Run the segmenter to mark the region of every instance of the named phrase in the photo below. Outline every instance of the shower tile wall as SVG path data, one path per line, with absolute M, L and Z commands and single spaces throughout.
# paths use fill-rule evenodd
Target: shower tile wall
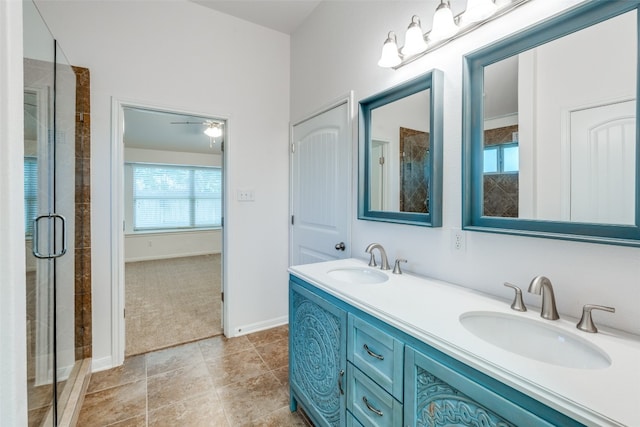
M 75 314 L 75 353 L 76 360 L 92 357 L 91 276 L 90 187 L 90 74 L 87 68 L 73 67 L 76 77 L 76 144 L 75 217 Z

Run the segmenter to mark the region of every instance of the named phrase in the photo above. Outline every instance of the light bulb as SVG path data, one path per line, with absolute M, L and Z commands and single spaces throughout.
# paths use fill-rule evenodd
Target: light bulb
M 399 54 L 397 44 L 396 34 L 392 31 L 388 33 L 388 37 L 384 43 L 381 56 L 378 64 L 380 67 L 389 68 L 399 65 L 402 61 Z
M 496 4 L 491 0 L 467 0 L 467 5 L 466 9 L 464 13 L 460 18 L 464 20 L 465 24 L 470 23 L 477 22 L 488 18 L 496 12 L 497 8 Z
M 433 26 L 431 31 L 429 34 L 429 39 L 434 42 L 442 40 L 451 37 L 457 33 L 458 29 L 457 25 L 455 23 L 453 14 L 450 7 L 449 2 L 441 1 L 441 3 L 437 8 L 433 20 Z
M 210 124 L 204 131 L 204 133 L 208 136 L 212 138 L 219 137 L 222 135 L 222 131 L 221 127 L 217 124 Z
M 425 42 L 423 33 L 421 27 L 420 18 L 416 15 L 414 15 L 405 35 L 405 44 L 402 49 L 402 54 L 405 56 L 411 56 L 425 51 L 428 47 L 426 42 Z

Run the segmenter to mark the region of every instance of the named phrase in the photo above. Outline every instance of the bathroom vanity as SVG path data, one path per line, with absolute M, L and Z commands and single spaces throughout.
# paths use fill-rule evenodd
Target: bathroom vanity
M 640 342 L 637 337 L 603 328 L 596 335 L 576 330 L 574 320 L 544 320 L 533 307 L 527 313 L 510 310 L 510 301 L 499 300 L 455 285 L 410 274 L 397 275 L 369 267 L 362 260 L 348 259 L 291 267 L 289 292 L 290 374 L 291 410 L 301 406 L 316 426 L 433 426 L 456 425 L 517 426 L 638 426 L 640 421 L 637 405 L 640 398 Z M 494 336 L 507 337 L 502 343 Z

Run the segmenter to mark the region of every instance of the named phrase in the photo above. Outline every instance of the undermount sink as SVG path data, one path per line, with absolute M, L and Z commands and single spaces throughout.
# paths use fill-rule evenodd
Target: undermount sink
M 386 282 L 388 280 L 388 276 L 380 271 L 371 268 L 361 267 L 355 267 L 351 268 L 343 268 L 331 270 L 326 273 L 332 278 L 346 283 L 367 284 L 373 284 Z
M 478 337 L 487 342 L 508 351 L 533 359 L 551 364 L 572 368 L 585 369 L 602 369 L 611 365 L 611 360 L 604 351 L 580 337 L 556 327 L 546 324 L 544 320 L 540 321 L 502 313 L 477 311 L 462 314 L 459 319 L 461 324 L 469 331 Z

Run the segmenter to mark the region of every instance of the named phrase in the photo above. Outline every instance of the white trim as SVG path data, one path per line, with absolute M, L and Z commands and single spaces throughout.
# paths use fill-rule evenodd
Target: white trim
M 109 356 L 103 358 L 97 359 L 92 359 L 91 364 L 91 371 L 95 373 L 96 372 L 107 370 L 119 365 L 115 363 L 113 358 Z
M 236 337 L 245 335 L 269 329 L 288 324 L 288 315 L 272 319 L 241 326 L 235 329 L 235 334 L 230 337 Z
M 222 154 L 223 192 L 222 200 L 223 208 L 223 217 L 226 222 L 227 212 L 225 199 L 229 193 L 227 174 L 224 166 L 228 155 L 230 119 L 229 115 L 224 115 L 196 112 L 174 107 L 116 97 L 112 97 L 111 134 L 111 270 L 112 320 L 111 356 L 93 361 L 92 370 L 102 370 L 121 365 L 124 361 L 125 347 L 125 332 L 124 309 L 125 302 L 124 285 L 124 176 L 124 145 L 123 141 L 124 123 L 124 107 L 140 108 L 179 114 L 214 118 L 225 122 L 224 150 Z M 224 302 L 222 306 L 224 331 L 226 336 L 229 321 Z M 222 283 L 226 300 L 228 293 L 226 274 L 223 274 Z M 223 254 L 227 250 L 226 235 L 223 228 L 222 238 L 223 242 Z M 227 256 L 222 256 L 222 272 L 227 271 Z
M 358 199 L 354 200 L 353 196 L 356 190 L 357 181 L 354 177 L 354 171 L 357 171 L 357 165 L 354 160 L 357 159 L 357 144 L 353 142 L 357 140 L 357 120 L 354 120 L 354 90 L 348 91 L 348 93 L 325 104 L 318 109 L 290 123 L 289 130 L 289 218 L 288 236 L 289 248 L 288 264 L 292 266 L 293 246 L 293 242 L 292 229 L 290 220 L 293 210 L 293 178 L 292 174 L 294 157 L 293 158 L 291 148 L 293 145 L 293 128 L 298 125 L 344 104 L 347 104 L 347 129 L 351 129 L 350 141 L 352 148 L 350 152 L 351 159 L 348 159 L 350 181 L 349 193 L 346 199 L 354 201 L 347 204 L 347 210 L 346 214 L 348 219 L 346 233 L 347 237 L 346 246 L 347 255 L 350 256 L 351 251 L 352 231 L 352 226 L 351 215 Z
M 23 70 L 23 31 L 22 2 L 18 0 L 0 0 L 0 94 L 0 151 L 0 193 L 2 197 L 0 205 L 0 234 L 2 238 L 0 244 L 0 277 L 0 326 L 0 385 L 0 419 L 3 425 L 27 426 L 26 311 L 25 280 L 23 190 L 23 157 L 24 153 L 23 114 L 24 91 Z
M 178 255 L 163 255 L 144 257 L 139 257 L 127 259 L 125 261 L 126 263 L 135 262 L 156 260 L 171 259 L 187 257 L 201 256 L 206 255 L 212 255 L 221 254 L 221 252 L 199 251 L 196 252 L 182 253 Z

